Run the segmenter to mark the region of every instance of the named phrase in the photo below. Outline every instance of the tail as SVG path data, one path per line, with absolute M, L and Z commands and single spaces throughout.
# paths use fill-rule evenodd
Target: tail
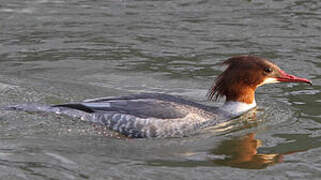
M 17 105 L 12 105 L 8 106 L 0 107 L 0 110 L 13 111 L 21 111 L 35 113 L 43 112 L 48 113 L 53 113 L 61 115 L 66 115 L 71 117 L 84 119 L 88 119 L 89 113 L 85 111 L 82 111 L 78 109 L 72 109 L 72 108 L 59 105 L 55 105 L 53 106 L 49 105 L 35 104 L 19 104 Z
M 33 112 L 46 112 L 52 107 L 47 105 L 31 104 L 19 104 L 17 105 L 12 105 L 1 107 L 0 106 L 0 110 L 14 111 L 18 111 Z

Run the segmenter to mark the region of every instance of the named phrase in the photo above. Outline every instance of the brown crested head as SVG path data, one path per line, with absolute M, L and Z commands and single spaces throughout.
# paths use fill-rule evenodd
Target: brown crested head
M 227 65 L 226 70 L 217 77 L 214 84 L 210 90 L 207 97 L 211 100 L 217 100 L 218 97 L 222 96 L 226 96 L 226 101 L 236 101 L 243 102 L 249 104 L 253 103 L 255 99 L 254 95 L 256 88 L 264 84 L 282 82 L 302 82 L 311 84 L 311 81 L 288 74 L 283 71 L 276 65 L 266 59 L 255 56 L 236 56 L 230 58 L 223 62 L 223 65 Z

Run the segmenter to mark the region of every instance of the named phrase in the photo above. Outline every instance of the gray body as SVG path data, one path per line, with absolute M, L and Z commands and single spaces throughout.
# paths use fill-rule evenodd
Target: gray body
M 195 133 L 199 130 L 216 124 L 223 121 L 230 119 L 226 114 L 215 107 L 211 107 L 189 101 L 182 98 L 170 95 L 154 93 L 146 93 L 142 94 L 138 94 L 118 97 L 111 97 L 89 100 L 79 103 L 75 103 L 49 106 L 45 105 L 26 104 L 7 107 L 8 110 L 21 110 L 31 112 L 53 112 L 57 114 L 62 114 L 73 117 L 81 118 L 81 119 L 107 126 L 108 128 L 118 132 L 129 137 L 141 138 L 144 137 L 165 137 L 186 136 Z

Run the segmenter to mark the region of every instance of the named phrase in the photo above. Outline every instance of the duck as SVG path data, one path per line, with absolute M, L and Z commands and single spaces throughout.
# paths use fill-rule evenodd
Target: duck
M 30 112 L 51 112 L 85 120 L 90 122 L 104 126 L 125 136 L 132 138 L 179 137 L 192 135 L 201 130 L 238 117 L 256 107 L 255 92 L 257 88 L 266 84 L 286 82 L 313 84 L 310 80 L 289 74 L 279 68 L 278 66 L 267 59 L 256 56 L 246 55 L 230 57 L 222 63 L 226 68 L 221 74 L 217 76 L 207 95 L 209 101 L 216 101 L 221 97 L 225 97 L 225 103 L 219 107 L 210 106 L 188 100 L 181 97 L 162 93 L 147 93 L 133 94 L 115 97 L 107 97 L 85 100 L 81 102 L 53 105 L 23 104 L 8 106 L 4 108 L 7 110 L 18 110 Z

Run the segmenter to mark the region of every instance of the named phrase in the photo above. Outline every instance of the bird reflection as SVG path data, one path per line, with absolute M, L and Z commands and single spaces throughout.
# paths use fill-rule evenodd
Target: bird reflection
M 266 167 L 283 161 L 283 154 L 262 154 L 258 153 L 257 149 L 261 146 L 261 141 L 255 138 L 255 133 L 251 133 L 244 136 L 224 141 L 216 148 L 212 152 L 213 154 L 218 155 L 226 155 L 223 159 L 212 160 L 216 164 L 234 167 L 250 169 L 261 169 Z

